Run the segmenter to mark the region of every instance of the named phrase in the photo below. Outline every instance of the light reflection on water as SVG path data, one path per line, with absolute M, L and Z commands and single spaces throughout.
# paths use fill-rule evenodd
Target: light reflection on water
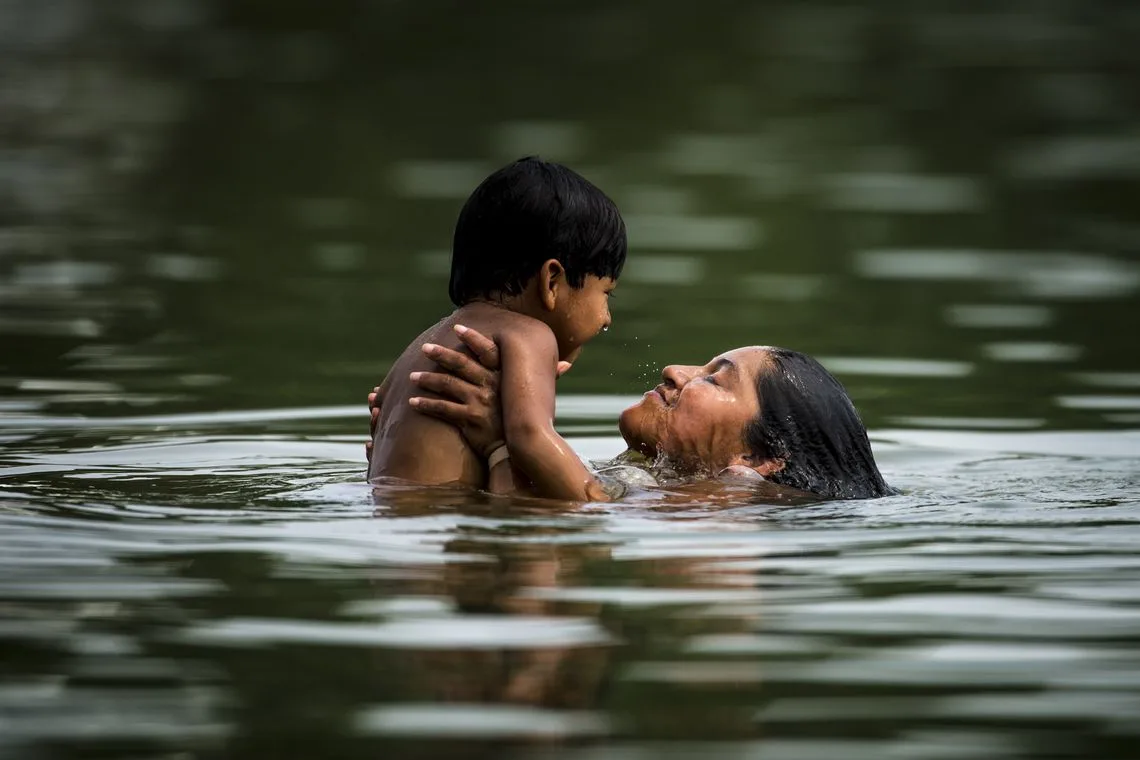
M 1126 3 L 897 4 L 684 3 L 534 4 L 487 14 L 442 14 L 432 3 L 327 4 L 319 9 L 227 8 L 201 0 L 106 4 L 81 0 L 0 1 L 0 485 L 0 756 L 281 756 L 283 745 L 317 756 L 650 758 L 1133 757 L 1140 709 L 1140 503 L 1140 367 L 1128 341 L 1140 298 L 1135 77 L 1137 12 Z M 744 495 L 641 494 L 624 504 L 562 509 L 438 489 L 389 489 L 377 498 L 362 482 L 363 397 L 410 338 L 445 312 L 449 237 L 459 203 L 491 168 L 529 152 L 570 163 L 617 200 L 630 226 L 631 258 L 613 306 L 615 323 L 560 384 L 559 425 L 587 459 L 617 455 L 616 414 L 658 380 L 662 364 L 700 362 L 735 345 L 781 344 L 819 356 L 852 392 L 897 497 L 862 503 L 758 504 Z
M 447 753 L 452 741 L 488 746 L 589 740 L 594 748 L 557 752 L 606 757 L 653 751 L 666 738 L 676 756 L 728 756 L 745 749 L 779 757 L 885 752 L 959 758 L 963 744 L 982 742 L 990 757 L 1033 755 L 1046 735 L 1113 757 L 1136 736 L 1133 718 L 1140 703 L 1140 657 L 1131 644 L 1140 633 L 1140 445 L 1131 432 L 884 430 L 873 436 L 883 472 L 904 495 L 867 502 L 712 507 L 696 503 L 661 510 L 651 502 L 541 510 L 443 489 L 428 498 L 375 497 L 363 482 L 360 439 L 337 433 L 290 434 L 279 427 L 327 424 L 349 410 L 170 416 L 168 433 L 106 419 L 84 443 L 42 430 L 0 456 L 0 634 L 8 654 L 0 685 L 1 747 L 18 754 L 43 746 L 212 750 L 246 737 L 252 753 L 263 753 L 282 729 L 347 748 L 349 740 Z M 605 418 L 619 399 L 566 398 L 569 419 Z M 588 456 L 621 450 L 613 436 L 573 439 Z M 268 687 L 280 695 L 270 729 L 257 720 Z M 699 744 L 714 724 L 719 743 Z

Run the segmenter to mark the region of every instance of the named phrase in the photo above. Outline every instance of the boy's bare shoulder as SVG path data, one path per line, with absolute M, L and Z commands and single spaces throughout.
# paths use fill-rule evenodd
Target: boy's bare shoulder
M 535 351 L 557 350 L 557 342 L 554 334 L 548 325 L 532 317 L 510 312 L 504 312 L 495 329 L 495 336 L 500 345 L 515 346 L 524 345 Z

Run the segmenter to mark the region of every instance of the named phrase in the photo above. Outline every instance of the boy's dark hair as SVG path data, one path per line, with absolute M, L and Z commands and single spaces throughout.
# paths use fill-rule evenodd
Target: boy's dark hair
M 493 173 L 476 188 L 459 214 L 454 233 L 449 290 L 450 300 L 459 307 L 479 297 L 519 294 L 547 259 L 557 259 L 564 267 L 570 287 L 581 288 L 587 275 L 618 278 L 627 254 L 626 227 L 616 206 L 602 191 L 568 167 L 527 156 Z
M 760 373 L 756 384 L 761 413 L 745 429 L 746 446 L 758 457 L 784 460 L 784 468 L 765 477 L 770 481 L 831 498 L 873 498 L 897 493 L 883 479 L 876 465 L 865 427 L 843 386 L 814 358 L 788 349 L 772 348 L 768 352 L 773 365 Z

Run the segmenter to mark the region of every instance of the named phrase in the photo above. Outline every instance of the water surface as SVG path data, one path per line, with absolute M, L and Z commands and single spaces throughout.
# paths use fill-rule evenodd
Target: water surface
M 824 2 L 610 3 L 507 4 L 493 10 L 436 1 L 410 3 L 15 0 L 0 4 L 0 626 L 0 755 L 16 757 L 270 757 L 861 758 L 1134 757 L 1140 700 L 1140 368 L 1130 331 L 1140 308 L 1138 10 L 1111 0 L 833 4 Z M 629 222 L 631 257 L 613 305 L 614 323 L 559 385 L 559 427 L 587 458 L 618 453 L 616 413 L 673 362 L 696 363 L 741 344 L 780 344 L 816 355 L 844 382 L 869 427 L 881 469 L 901 495 L 869 502 L 769 503 L 741 496 L 644 494 L 625 504 L 557 508 L 441 489 L 373 493 L 363 482 L 364 397 L 411 338 L 445 313 L 450 230 L 461 201 L 490 169 L 530 152 L 573 165 L 611 194 Z
M 4 751 L 25 754 L 144 756 L 173 751 L 274 756 L 288 746 L 328 754 L 385 753 L 412 756 L 531 754 L 612 757 L 670 752 L 684 757 L 1127 756 L 1140 703 L 1139 437 L 1135 432 L 881 431 L 874 438 L 881 465 L 904 494 L 880 500 L 799 505 L 697 502 L 542 507 L 441 489 L 375 495 L 361 480 L 360 437 L 326 432 L 346 416 L 339 408 L 267 415 L 185 415 L 150 419 L 157 434 L 133 418 L 81 433 L 33 432 L 1 457 L 0 584 L 5 658 L 0 702 Z M 607 456 L 622 448 L 616 436 L 575 437 L 584 456 Z

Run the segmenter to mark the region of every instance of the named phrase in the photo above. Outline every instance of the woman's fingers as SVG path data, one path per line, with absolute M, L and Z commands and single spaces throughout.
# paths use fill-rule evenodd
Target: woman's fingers
M 572 363 L 565 361 L 559 361 L 557 365 L 557 372 L 556 376 L 560 377 L 567 373 L 572 367 Z
M 375 435 L 381 411 L 380 386 L 375 386 L 367 397 L 370 414 L 370 439 L 365 445 L 366 460 L 370 463 L 373 455 L 373 439 Z
M 468 421 L 469 415 L 465 405 L 442 399 L 437 399 L 422 397 L 413 397 L 408 401 L 416 410 L 455 425 L 460 425 Z
M 370 437 L 374 437 L 381 411 L 382 405 L 380 394 L 380 386 L 375 386 L 368 395 L 368 406 L 370 413 Z
M 498 370 L 500 366 L 499 350 L 495 342 L 473 329 L 462 325 L 455 325 L 454 329 L 460 339 L 474 354 L 482 366 L 490 370 Z
M 490 384 L 494 378 L 494 372 L 481 366 L 476 360 L 458 351 L 434 344 L 423 345 L 423 352 L 442 368 L 463 381 L 481 386 Z
M 472 393 L 478 393 L 477 389 L 473 388 L 470 383 L 465 380 L 448 374 L 433 372 L 414 372 L 409 376 L 413 383 L 422 390 L 426 390 L 454 400 L 466 403 L 470 400 Z

